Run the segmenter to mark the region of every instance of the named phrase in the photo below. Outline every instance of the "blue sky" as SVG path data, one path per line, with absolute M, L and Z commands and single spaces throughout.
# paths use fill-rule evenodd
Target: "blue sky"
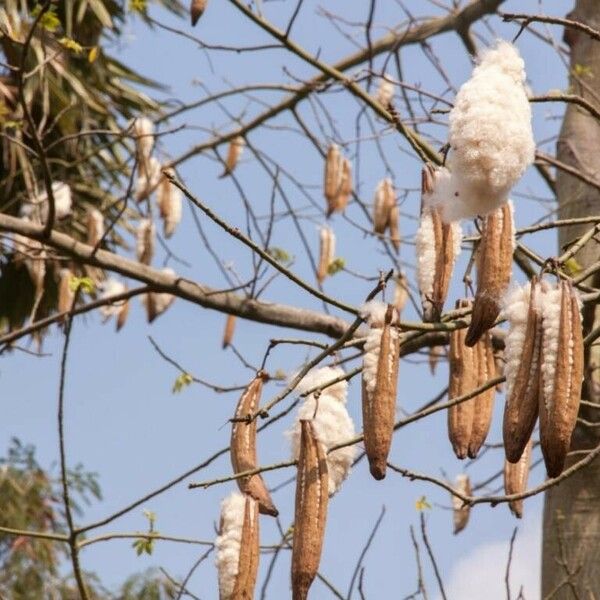
M 138 299 L 134 299 L 129 321 L 119 335 L 95 313 L 78 320 L 74 327 L 66 385 L 66 430 L 68 461 L 99 473 L 105 500 L 91 504 L 81 523 L 101 519 L 198 464 L 229 442 L 229 420 L 238 395 L 220 394 L 194 384 L 175 396 L 170 391 L 178 372 L 158 356 L 147 338 L 150 334 L 161 348 L 196 376 L 224 386 L 245 385 L 253 375 L 229 350 L 220 350 L 224 316 L 179 300 L 150 327 Z M 443 576 L 457 598 L 480 598 L 477 585 L 484 585 L 489 599 L 504 597 L 504 555 L 515 522 L 505 506 L 474 508 L 467 530 L 453 537 L 448 495 L 430 485 L 407 481 L 391 473 L 383 482 L 374 482 L 361 462 L 331 503 L 321 568 L 324 575 L 346 594 L 355 562 L 383 505 L 387 508 L 383 524 L 364 561 L 366 597 L 400 598 L 416 589 L 416 569 L 408 528 L 419 524 L 414 502 L 424 494 L 433 506 L 427 513 L 428 530 Z M 211 61 L 190 41 L 158 29 L 148 30 L 135 18 L 129 21 L 120 47 L 113 49 L 124 61 L 170 87 L 165 96 L 187 102 L 204 97 L 200 80 L 213 91 L 250 82 L 289 83 L 312 76 L 314 70 L 283 50 L 248 53 L 211 52 Z M 54 328 L 43 344 L 47 357 L 35 358 L 19 352 L 1 356 L 0 395 L 4 414 L 0 428 L 0 448 L 6 448 L 12 435 L 35 445 L 42 465 L 55 465 L 58 455 L 56 420 L 58 372 L 62 337 Z M 231 468 L 226 455 L 198 474 L 93 533 L 144 530 L 143 508 L 157 513 L 157 529 L 164 534 L 213 540 L 221 498 L 235 488 L 231 483 L 202 490 L 187 490 L 187 482 L 229 475 Z M 283 126 L 295 125 L 287 114 L 269 123 L 275 127 L 251 133 L 249 143 L 277 161 L 302 184 L 303 192 L 282 174 L 282 183 L 292 205 L 300 210 L 302 228 L 315 253 L 323 215 L 309 201 L 321 208 L 322 159 L 311 144 Z M 130 573 L 160 564 L 181 578 L 202 550 L 190 545 L 158 542 L 153 556 L 137 558 L 129 540 L 96 543 L 82 552 L 83 568 L 96 571 L 107 585 L 116 586 Z M 445 413 L 431 417 L 396 434 L 390 460 L 412 470 L 453 477 L 467 466 L 454 458 L 447 438 Z M 353 50 L 352 43 L 336 32 L 321 11 L 342 15 L 348 22 L 365 20 L 369 3 L 305 1 L 292 37 L 323 60 L 334 61 Z M 178 173 L 192 191 L 231 224 L 245 227 L 243 204 L 231 179 L 218 179 L 221 168 L 212 155 L 193 157 Z M 150 14 L 209 43 L 253 45 L 271 41 L 226 2 L 212 0 L 196 29 L 152 7 Z M 345 93 L 320 95 L 333 120 L 317 122 L 318 105 L 304 102 L 299 109 L 324 147 L 331 140 L 346 141 L 348 156 L 355 156 L 357 102 Z M 183 221 L 168 247 L 191 265 L 169 263 L 178 273 L 216 287 L 228 287 L 196 232 L 189 205 L 184 207 Z M 527 599 L 537 599 L 541 498 L 528 500 L 520 530 L 513 585 L 524 582 Z M 160 140 L 159 157 L 165 160 L 210 137 L 207 128 L 231 128 L 229 117 L 215 104 L 184 114 L 164 128 L 185 124 L 187 128 Z M 373 276 L 390 264 L 375 242 L 338 215 L 331 220 L 338 238 L 338 252 L 351 270 Z M 397 407 L 410 413 L 446 386 L 447 366 L 441 363 L 434 378 L 421 358 L 401 361 Z M 566 72 L 553 50 L 526 32 L 518 40 L 534 93 L 566 88 Z M 254 323 L 238 321 L 234 345 L 250 363 L 259 364 L 270 338 L 311 336 Z M 386 132 L 382 144 L 397 187 L 417 190 L 421 167 L 397 134 Z M 257 215 L 268 215 L 272 184 L 250 152 L 246 150 L 236 175 Z M 440 95 L 448 86 L 417 47 L 402 50 L 404 80 Z M 431 42 L 456 87 L 468 77 L 471 65 L 457 36 L 445 33 Z M 202 219 L 207 235 L 224 261 L 244 280 L 252 271 L 249 251 Z M 273 243 L 296 257 L 292 270 L 309 281 L 315 279 L 290 219 L 276 222 Z M 359 194 L 369 203 L 377 181 L 388 174 L 372 141 L 362 142 Z M 289 417 L 266 430 L 259 440 L 260 461 L 265 465 L 287 459 L 290 451 L 283 433 L 292 423 Z M 326 293 L 357 306 L 373 285 L 342 272 L 324 283 Z M 279 277 L 262 298 L 320 310 L 320 303 Z M 266 366 L 272 373 L 279 369 L 289 374 L 315 353 L 309 347 L 277 347 Z M 534 131 L 539 144 L 556 133 L 560 123 L 561 105 L 534 104 Z M 211 558 L 195 574 L 188 587 L 203 598 L 217 598 L 215 569 Z M 504 11 L 567 13 L 572 3 L 562 0 L 551 3 L 515 0 L 504 3 Z M 374 17 L 374 39 L 403 18 L 399 3 L 382 0 Z M 552 207 L 515 194 L 517 225 L 530 224 Z M 281 555 L 271 581 L 271 597 L 288 597 L 289 555 Z M 410 243 L 419 207 L 418 194 L 410 192 L 403 203 L 402 235 Z M 492 450 L 468 471 L 477 482 L 502 466 L 501 452 Z M 262 109 L 256 100 L 230 98 L 223 104 L 244 122 Z M 293 517 L 293 485 L 274 494 L 285 529 Z M 547 198 L 549 192 L 531 168 L 516 191 Z M 531 235 L 526 241 L 540 254 L 556 254 L 554 232 Z M 295 2 L 264 2 L 265 16 L 279 24 L 284 23 Z M 360 382 L 355 378 L 350 385 L 348 408 L 360 424 Z M 462 252 L 447 306 L 464 293 L 459 282 L 468 257 Z M 278 532 L 270 519 L 262 518 L 262 543 L 278 543 Z M 415 15 L 441 12 L 432 4 L 410 0 L 405 3 Z M 499 441 L 503 398 L 498 396 L 490 441 Z M 413 282 L 414 247 L 407 242 L 400 253 Z M 489 21 L 499 35 L 511 39 L 518 29 L 494 19 Z M 265 475 L 270 486 L 287 480 L 294 472 L 289 469 Z M 252 96 L 271 103 L 281 96 L 279 92 L 256 92 Z M 433 574 L 422 552 L 431 597 L 435 597 Z M 357 206 L 348 207 L 349 218 L 366 224 Z M 273 398 L 281 383 L 267 384 L 263 399 Z M 330 594 L 316 581 L 312 598 L 326 598 Z M 487 568 L 489 578 L 481 583 L 473 573 Z M 477 29 L 488 43 L 494 37 L 481 25 Z M 540 482 L 544 474 L 537 468 L 531 482 Z M 269 556 L 262 557 L 261 586 Z M 364 44 L 364 32 L 355 30 L 357 43 Z M 547 30 L 559 41 L 562 32 L 555 28 Z M 164 254 L 159 253 L 153 264 L 162 267 Z M 285 209 L 278 193 L 275 206 Z M 405 317 L 412 320 L 415 311 L 408 309 Z M 373 118 L 377 131 L 384 126 Z M 539 145 L 550 152 L 552 144 Z

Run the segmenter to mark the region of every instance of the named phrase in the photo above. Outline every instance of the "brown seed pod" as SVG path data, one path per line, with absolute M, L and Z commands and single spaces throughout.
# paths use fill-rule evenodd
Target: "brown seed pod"
M 449 396 L 451 400 L 473 391 L 477 386 L 478 371 L 477 366 L 477 352 L 463 343 L 467 332 L 463 329 L 456 329 L 450 332 L 449 357 Z M 448 430 L 449 438 L 456 456 L 461 460 L 468 456 L 476 407 L 476 398 L 472 398 L 461 403 L 448 407 Z M 472 302 L 468 300 L 457 300 L 456 308 L 468 308 Z
M 394 296 L 393 303 L 397 310 L 400 315 L 405 306 L 408 299 L 408 282 L 406 276 L 401 273 L 394 277 L 395 286 L 394 291 Z
M 240 550 L 238 568 L 235 584 L 231 600 L 251 600 L 254 596 L 254 590 L 256 583 L 258 568 L 260 551 L 259 538 L 259 507 L 256 502 L 252 498 L 246 497 L 244 516 L 244 520 L 240 545 Z
M 440 358 L 446 356 L 445 346 L 437 345 L 439 346 L 433 346 L 429 349 L 428 358 L 429 367 L 431 375 L 435 375 L 436 369 Z
M 394 306 L 368 303 L 365 308 L 365 312 L 370 312 L 369 319 L 370 332 L 365 343 L 365 352 L 363 360 L 362 395 L 362 407 L 364 442 L 371 473 L 376 480 L 385 478 L 387 462 L 392 440 L 395 414 L 399 358 L 399 337 L 397 327 L 398 315 Z M 369 304 L 375 308 L 368 311 Z
M 231 434 L 230 451 L 231 460 L 234 473 L 239 473 L 258 468 L 256 445 L 256 418 L 249 421 L 233 421 Z M 262 514 L 277 516 L 278 512 L 274 505 L 260 473 L 249 476 L 237 479 L 238 485 L 241 491 L 255 499 L 259 504 L 259 509 Z M 245 389 L 240 398 L 234 415 L 235 419 L 243 419 L 255 413 L 259 406 L 263 384 L 268 376 L 261 370 Z
M 389 218 L 389 226 L 390 240 L 396 252 L 399 252 L 401 240 L 399 228 L 399 210 L 398 205 L 394 204 L 390 211 Z
M 92 208 L 87 215 L 87 244 L 94 247 L 99 243 L 103 236 L 105 231 L 104 224 L 104 218 L 101 212 L 97 208 Z
M 468 447 L 468 456 L 475 459 L 488 434 L 491 423 L 493 411 L 495 395 L 495 386 L 492 387 L 480 393 L 474 398 L 475 402 L 474 406 L 472 430 Z M 476 354 L 477 376 L 476 387 L 480 387 L 495 377 L 495 367 L 493 349 L 491 335 L 486 331 L 474 347 Z
M 515 242 L 512 202 L 508 201 L 485 218 L 481 236 L 481 240 L 477 253 L 477 290 L 473 306 L 471 320 L 465 342 L 468 346 L 473 346 L 485 331 L 493 326 L 500 312 L 500 300 L 506 292 L 511 279 L 512 263 L 512 255 Z
M 377 234 L 383 235 L 390 224 L 391 213 L 396 204 L 396 196 L 393 184 L 390 178 L 384 178 L 378 185 L 376 189 L 373 206 L 373 231 Z
M 294 531 L 293 539 L 291 576 L 293 600 L 303 600 L 307 598 L 309 589 L 317 573 L 322 550 L 328 503 L 328 474 L 326 457 L 322 445 L 317 439 L 311 421 L 301 420 L 301 442 L 297 470 Z
M 417 279 L 420 290 L 424 321 L 434 322 L 439 320 L 448 291 L 455 261 L 460 252 L 460 246 L 462 234 L 459 222 L 443 223 L 438 208 L 426 206 L 425 197 L 431 193 L 433 183 L 434 171 L 431 166 L 426 166 L 422 172 L 422 203 L 419 227 L 415 238 L 417 259 Z
M 182 212 L 182 200 L 180 190 L 170 182 L 168 178 L 163 176 L 159 185 L 157 195 L 157 202 L 160 215 L 163 221 L 163 232 L 166 238 L 170 238 L 173 234 L 177 226 L 181 220 Z M 167 170 L 172 173 L 171 169 Z
M 464 505 L 462 500 L 456 496 L 452 494 L 453 516 L 453 532 L 455 535 L 461 532 L 466 526 L 468 522 L 470 514 L 470 506 Z M 455 484 L 455 490 L 466 496 L 471 496 L 472 491 L 469 477 L 465 474 L 460 474 L 456 477 Z
M 219 592 L 219 600 L 251 600 L 254 596 L 254 591 L 258 568 L 260 550 L 259 541 L 259 526 L 258 503 L 249 496 L 243 496 L 235 492 L 223 500 L 221 507 L 221 514 L 218 537 L 215 541 L 216 557 L 216 565 L 218 570 Z
M 74 293 L 71 288 L 70 282 L 73 275 L 69 268 L 64 268 L 59 270 L 58 299 L 57 309 L 59 313 L 63 313 L 67 312 L 71 309 Z
M 516 463 L 520 458 L 530 438 L 538 416 L 540 369 L 541 317 L 538 305 L 538 296 L 541 292 L 538 279 L 534 278 L 529 285 L 515 291 L 508 300 L 514 309 L 508 314 L 509 328 L 506 342 L 505 355 L 507 360 L 506 371 L 507 378 L 506 393 L 506 402 L 503 423 L 503 437 L 506 457 L 509 462 Z M 512 338 L 518 339 L 513 349 Z M 516 317 L 512 319 L 513 310 Z
M 245 145 L 245 139 L 240 135 L 233 137 L 230 142 L 224 170 L 220 177 L 223 178 L 231 174 L 236 167 Z
M 190 10 L 191 24 L 194 27 L 204 12 L 207 6 L 208 0 L 191 0 Z
M 338 195 L 335 201 L 335 207 L 332 212 L 336 212 L 340 213 L 344 211 L 353 192 L 352 167 L 348 158 L 342 157 L 341 159 L 342 163 L 341 170 L 342 170 L 340 187 Z M 332 213 L 328 212 L 328 217 Z
M 504 469 L 504 489 L 506 495 L 519 494 L 526 491 L 529 473 L 533 443 L 531 437 L 518 462 L 514 463 L 505 460 Z M 522 518 L 523 510 L 523 499 L 518 500 L 509 501 L 509 507 L 512 513 L 518 518 Z
M 325 226 L 320 228 L 320 247 L 319 260 L 317 274 L 317 281 L 321 284 L 328 275 L 329 273 L 329 268 L 334 259 L 335 253 L 335 245 L 336 241 L 334 232 L 330 227 Z
M 581 386 L 583 378 L 583 343 L 581 319 L 578 298 L 570 282 L 562 280 L 553 288 L 546 290 L 542 297 L 542 340 L 540 354 L 541 371 L 539 397 L 540 433 L 540 441 L 547 472 L 549 477 L 557 477 L 562 472 L 576 422 L 581 396 Z
M 114 316 L 116 317 L 116 330 L 118 331 L 125 325 L 129 310 L 129 300 L 124 300 L 111 304 L 107 304 L 100 307 L 100 311 L 105 321 Z M 101 285 L 101 299 L 108 298 L 127 292 L 128 288 L 125 284 L 115 279 L 111 278 L 104 281 Z
M 237 319 L 236 315 L 228 315 L 226 319 L 222 342 L 222 349 L 226 349 L 232 342 L 235 330 L 236 321 Z
M 146 265 L 150 264 L 154 254 L 155 244 L 155 226 L 151 219 L 142 219 L 139 224 L 136 234 L 136 249 L 138 261 Z
M 343 176 L 343 166 L 344 162 L 338 146 L 335 144 L 331 144 L 328 149 L 325 163 L 324 178 L 324 193 L 327 203 L 327 217 L 337 210 L 338 204 L 338 199 L 342 188 Z

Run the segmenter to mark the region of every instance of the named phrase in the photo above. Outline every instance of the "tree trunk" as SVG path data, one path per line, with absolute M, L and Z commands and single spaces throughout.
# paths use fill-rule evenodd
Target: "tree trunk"
M 592 600 L 600 597 L 600 461 L 596 461 L 548 492 L 545 498 L 543 531 L 542 582 L 542 598 L 557 600 L 578 599 Z M 557 158 L 600 182 L 600 124 L 585 111 L 573 104 L 568 104 L 557 147 Z M 570 74 L 571 91 L 583 97 L 595 106 L 600 106 L 600 44 L 582 32 L 570 28 L 565 30 L 565 40 L 571 49 Z M 597 190 L 573 177 L 558 170 L 556 186 L 560 218 L 600 215 L 600 194 Z M 583 398 L 600 404 L 600 350 L 598 346 L 586 354 L 586 368 Z M 596 0 L 578 0 L 569 18 L 600 29 L 600 2 Z M 591 428 L 578 424 L 573 436 L 572 450 L 590 449 L 600 443 L 600 428 Z M 576 255 L 577 262 L 584 268 L 600 259 L 599 245 L 593 242 Z M 560 229 L 559 240 L 561 248 L 590 228 L 589 224 Z M 587 332 L 600 322 L 600 312 L 596 306 L 587 306 L 584 312 L 584 327 Z M 579 416 L 591 421 L 600 421 L 600 411 L 583 406 Z M 598 286 L 600 278 L 596 275 L 586 283 Z M 580 459 L 580 455 L 568 459 L 567 466 Z

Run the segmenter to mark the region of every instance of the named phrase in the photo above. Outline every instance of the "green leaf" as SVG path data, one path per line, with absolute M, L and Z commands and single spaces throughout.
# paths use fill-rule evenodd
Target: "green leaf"
M 143 14 L 147 11 L 147 0 L 129 0 L 129 10 L 132 12 L 137 12 Z
M 181 373 L 176 379 L 173 385 L 172 389 L 172 393 L 178 393 L 182 391 L 182 390 L 193 382 L 193 377 L 188 373 Z
M 328 266 L 328 275 L 332 276 L 344 269 L 345 265 L 345 259 L 340 257 L 336 257 Z
M 60 39 L 59 42 L 65 48 L 72 51 L 76 54 L 80 54 L 83 50 L 82 46 L 74 40 L 70 38 L 65 36 Z
M 428 502 L 425 496 L 421 496 L 415 503 L 415 507 L 417 511 L 421 511 L 428 510 L 432 508 L 431 504 Z
M 72 276 L 69 281 L 69 287 L 72 292 L 74 292 L 79 289 L 86 294 L 90 294 L 94 293 L 95 285 L 93 281 L 90 277 L 80 277 Z
M 39 21 L 39 26 L 46 30 L 50 32 L 54 32 L 61 26 L 61 22 L 56 14 L 56 6 L 50 6 L 44 13 L 41 17 Z M 36 5 L 31 13 L 34 18 L 37 18 L 40 13 L 42 9 L 42 5 Z
M 267 250 L 268 254 L 275 260 L 283 264 L 287 264 L 291 262 L 292 259 L 288 252 L 283 249 L 279 247 L 272 247 Z

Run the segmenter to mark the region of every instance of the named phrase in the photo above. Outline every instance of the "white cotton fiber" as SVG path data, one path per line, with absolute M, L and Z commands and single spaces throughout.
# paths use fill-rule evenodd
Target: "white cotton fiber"
M 221 508 L 220 535 L 215 540 L 216 557 L 215 562 L 218 572 L 219 592 L 220 600 L 228 600 L 232 596 L 235 586 L 235 582 L 239 567 L 239 559 L 245 508 L 245 497 L 237 492 L 233 492 L 222 501 Z
M 300 420 L 312 420 L 313 425 L 317 439 L 322 443 L 326 451 L 330 448 L 355 436 L 354 424 L 345 406 L 348 385 L 346 381 L 342 381 L 324 389 L 318 397 L 314 393 L 309 395 L 299 407 L 293 427 L 287 434 L 290 439 L 293 459 L 298 459 L 300 444 Z M 355 446 L 348 446 L 327 454 L 327 462 L 329 474 L 329 496 L 337 492 L 348 475 L 355 456 Z M 296 387 L 296 391 L 301 394 L 343 375 L 343 370 L 338 367 L 323 367 L 309 372 Z
M 535 147 L 531 125 L 531 111 L 525 88 L 525 76 L 524 63 L 516 48 L 508 42 L 499 41 L 495 47 L 485 52 L 479 65 L 475 67 L 471 77 L 459 90 L 449 117 L 449 141 L 450 149 L 447 162 L 449 169 L 442 169 L 435 181 L 433 193 L 428 197 L 428 202 L 441 207 L 443 220 L 448 221 L 488 214 L 507 200 L 511 189 L 518 181 L 534 159 Z

